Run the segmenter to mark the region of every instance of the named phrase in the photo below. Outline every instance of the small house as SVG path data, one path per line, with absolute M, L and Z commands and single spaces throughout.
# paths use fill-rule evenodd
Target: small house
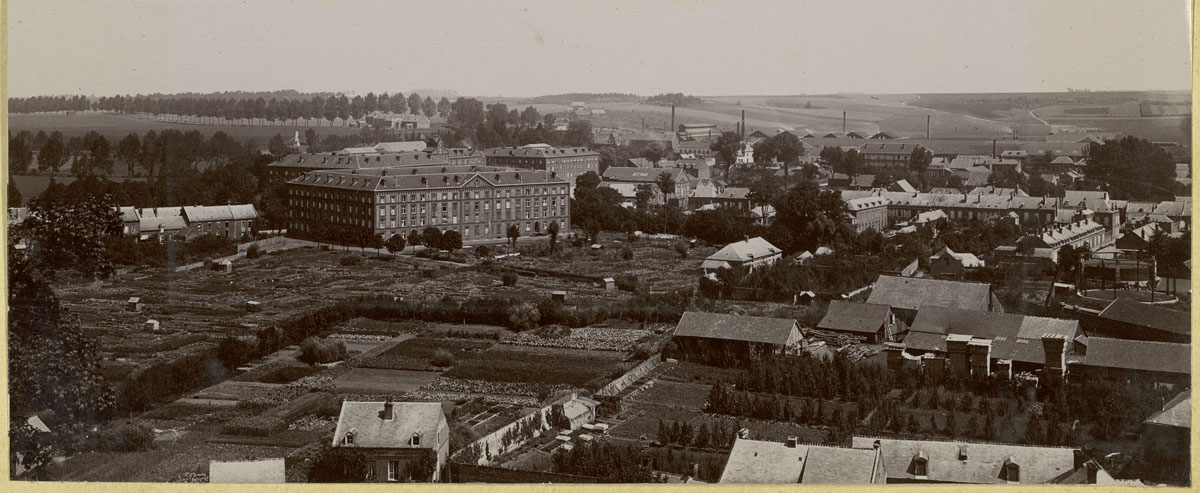
M 815 328 L 819 330 L 862 337 L 870 344 L 896 340 L 899 334 L 903 332 L 903 322 L 898 321 L 888 305 L 850 302 L 835 300 L 830 303 L 829 308 L 825 316 Z
M 142 308 L 142 303 L 140 297 L 132 297 L 128 299 L 127 306 L 127 310 L 131 312 L 140 312 Z
M 368 464 L 365 480 L 370 482 L 439 481 L 447 458 L 450 434 L 448 423 L 441 402 L 393 402 L 389 399 L 385 402 L 366 402 L 344 401 L 332 441 L 332 446 L 360 449 L 364 454 Z M 422 470 L 427 467 L 433 470 L 427 477 Z
M 148 319 L 144 324 L 145 329 L 152 332 L 160 330 L 159 321 L 153 319 Z

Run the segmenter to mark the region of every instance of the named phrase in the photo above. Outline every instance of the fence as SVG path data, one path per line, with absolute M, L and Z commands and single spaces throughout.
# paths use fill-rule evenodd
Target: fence
M 616 395 L 643 377 L 658 366 L 661 362 L 658 354 L 653 356 L 599 390 L 595 395 L 602 397 L 610 397 Z

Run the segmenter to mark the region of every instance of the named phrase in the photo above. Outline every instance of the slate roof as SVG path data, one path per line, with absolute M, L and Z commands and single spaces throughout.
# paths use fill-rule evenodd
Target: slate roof
M 914 187 L 905 179 L 897 180 L 894 185 L 903 192 L 912 193 L 918 192 L 918 190 Z
M 953 258 L 966 268 L 984 267 L 984 262 L 974 255 L 970 253 L 960 253 L 952 251 L 948 246 L 944 246 L 943 249 L 930 257 L 931 260 L 936 260 L 948 256 Z
M 1190 334 L 1191 328 L 1190 312 L 1172 310 L 1126 300 L 1118 298 L 1111 303 L 1098 315 L 1101 318 L 1178 334 Z
M 744 262 L 774 255 L 779 255 L 783 251 L 760 237 L 754 237 L 727 245 L 707 258 L 707 260 Z
M 895 308 L 914 309 L 921 309 L 926 306 L 935 306 L 984 311 L 988 308 L 991 295 L 991 286 L 986 284 L 919 278 L 888 276 L 880 276 L 876 282 L 868 299 L 868 303 L 888 305 Z
M 118 206 L 117 209 L 121 216 L 122 222 L 138 222 L 140 219 L 137 208 L 132 206 Z
M 384 153 L 392 153 L 415 152 L 424 151 L 427 146 L 426 142 L 418 140 L 419 141 L 408 141 L 386 142 L 382 142 L 374 146 L 375 152 Z
M 817 325 L 817 329 L 853 332 L 874 335 L 886 323 L 891 308 L 887 305 L 850 302 L 835 300 L 830 302 L 828 310 L 824 318 Z
M 654 183 L 662 173 L 667 173 L 678 183 L 685 180 L 690 180 L 685 171 L 681 169 L 673 168 L 655 168 L 609 167 L 605 171 L 602 177 L 603 180 L 610 181 L 648 183 Z
M 526 169 L 513 169 L 459 165 L 460 166 L 430 167 L 387 168 L 366 169 L 351 173 L 344 171 L 314 171 L 293 179 L 287 183 L 295 185 L 305 185 L 361 191 L 380 191 L 430 189 L 453 189 L 462 188 L 476 179 L 493 186 L 543 184 L 556 185 L 569 183 L 564 179 L 559 178 L 546 171 Z M 441 172 L 444 167 L 447 171 Z
M 278 167 L 301 168 L 315 170 L 350 169 L 357 169 L 399 166 L 446 165 L 447 161 L 440 156 L 424 152 L 379 153 L 372 148 L 363 148 L 371 151 L 356 155 L 346 155 L 342 153 L 304 153 L 285 156 L 267 166 Z
M 209 460 L 209 483 L 285 483 L 285 458 L 274 458 L 261 460 L 224 462 Z
M 434 448 L 438 446 L 438 433 L 448 427 L 441 402 L 393 402 L 393 420 L 383 420 L 381 414 L 384 408 L 385 402 L 366 402 L 344 401 L 333 438 L 333 446 L 339 446 L 348 432 L 354 431 L 353 446 L 364 448 L 412 448 L 408 444 L 414 433 L 419 433 L 422 438 L 420 448 Z
M 160 207 L 158 208 L 144 208 L 139 211 L 140 220 L 139 223 L 139 231 L 143 233 L 152 232 L 156 232 L 161 228 L 166 232 L 182 230 L 188 225 L 182 215 L 182 207 Z
M 1094 336 L 1088 339 L 1087 352 L 1082 362 L 1086 366 L 1129 370 L 1184 374 L 1190 374 L 1190 344 L 1143 341 L 1098 337 Z
M 875 466 L 876 451 L 872 449 L 851 449 L 800 444 L 790 448 L 784 443 L 755 440 L 737 439 L 732 448 L 719 482 L 726 483 L 793 484 L 797 483 L 814 484 L 869 484 L 876 473 Z
M 245 220 L 253 220 L 258 218 L 258 213 L 252 204 L 242 204 L 238 205 L 212 206 L 187 206 L 183 207 L 183 216 L 190 222 L 228 221 Z
M 1164 405 L 1162 410 L 1153 414 L 1143 422 L 1146 424 L 1165 426 L 1190 429 L 1190 388 L 1182 392 Z
M 948 334 L 959 334 L 992 341 L 991 357 L 1038 364 L 1045 364 L 1045 357 L 1041 337 L 1045 334 L 1061 335 L 1071 341 L 1081 334 L 1078 321 L 1074 320 L 1027 316 L 1018 314 L 954 309 L 939 307 L 927 307 L 921 309 L 915 318 L 904 341 L 907 348 L 925 351 L 936 351 L 941 352 L 946 350 L 945 339 Z
M 1048 482 L 1061 475 L 1074 469 L 1074 449 L 1062 447 L 1038 447 L 996 444 L 910 440 L 856 436 L 852 438 L 852 447 L 857 448 L 871 448 L 875 441 L 879 441 L 886 474 L 890 480 L 916 480 L 912 467 L 914 457 L 920 452 L 928 460 L 925 481 L 967 484 L 1003 484 L 1007 482 L 1001 474 L 1005 461 L 1010 459 L 1020 467 L 1020 484 L 1039 484 Z M 965 447 L 967 460 L 959 460 L 960 447 Z
M 491 148 L 484 150 L 485 157 L 521 157 L 542 158 L 572 156 L 599 156 L 599 153 L 590 150 L 584 147 L 554 147 L 542 144 L 532 144 L 527 146 L 517 147 L 503 147 Z
M 701 312 L 685 312 L 675 330 L 674 335 L 676 336 L 731 340 L 782 345 L 787 344 L 793 330 L 798 330 L 797 322 L 792 319 L 771 318 Z

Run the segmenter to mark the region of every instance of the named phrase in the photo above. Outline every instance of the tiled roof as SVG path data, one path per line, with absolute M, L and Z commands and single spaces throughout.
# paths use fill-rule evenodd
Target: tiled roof
M 130 206 L 121 206 L 117 207 L 119 213 L 120 213 L 122 222 L 136 222 L 140 220 L 137 208 Z
M 936 260 L 945 257 L 951 257 L 958 261 L 963 267 L 969 268 L 982 267 L 984 266 L 984 262 L 974 255 L 970 253 L 960 253 L 952 251 L 948 246 L 944 246 L 940 251 L 930 257 L 931 260 Z
M 743 262 L 781 254 L 782 250 L 776 247 L 761 237 L 754 237 L 727 245 L 707 258 L 708 260 L 731 261 Z
M 901 190 L 899 191 L 910 193 L 915 193 L 919 191 L 914 187 L 905 179 L 902 179 L 895 182 L 895 186 Z
M 285 458 L 274 458 L 259 460 L 223 462 L 219 461 L 209 461 L 209 483 L 285 483 Z
M 1153 414 L 1143 422 L 1148 424 L 1190 429 L 1190 388 L 1182 392 L 1164 405 L 1162 410 Z
M 1143 327 L 1147 327 L 1176 334 L 1190 335 L 1191 329 L 1190 313 L 1177 310 L 1172 310 L 1151 305 L 1129 301 L 1118 298 L 1111 303 L 1098 315 L 1101 318 Z
M 157 208 L 144 208 L 140 210 L 139 232 L 157 232 L 160 228 L 168 232 L 181 230 L 187 226 L 187 224 L 183 216 L 181 207 L 161 207 Z
M 908 142 L 870 142 L 862 144 L 860 148 L 864 154 L 879 154 L 902 155 L 910 155 L 916 147 L 921 147 L 920 145 Z
M 1044 364 L 1045 358 L 1041 337 L 1045 334 L 1060 335 L 1071 341 L 1080 334 L 1078 321 L 1074 320 L 1046 318 L 1007 313 L 952 309 L 939 307 L 927 307 L 921 309 L 911 325 L 909 333 L 904 342 L 908 348 L 925 351 L 945 351 L 945 336 L 951 334 L 967 335 L 976 338 L 992 340 L 992 358 Z
M 921 309 L 926 306 L 935 306 L 984 311 L 988 308 L 992 289 L 989 284 L 906 277 L 880 276 L 876 282 L 867 301 L 871 303 L 887 305 L 898 308 Z
M 845 201 L 845 205 L 849 211 L 857 211 L 879 207 L 886 206 L 888 203 L 887 199 L 876 196 L 869 196 L 867 197 L 861 197 Z
M 797 321 L 791 319 L 771 318 L 699 312 L 685 312 L 675 329 L 674 336 L 679 336 L 731 340 L 784 345 L 788 343 L 794 329 L 798 331 Z
M 921 454 L 927 461 L 926 473 L 923 480 L 933 482 L 968 484 L 1003 484 L 1007 483 L 1002 471 L 1005 462 L 1010 460 L 1019 466 L 1020 484 L 1039 484 L 1048 482 L 1074 468 L 1074 449 L 1062 447 L 1036 447 L 998 444 L 911 440 L 865 437 L 852 437 L 853 448 L 868 448 L 879 442 L 887 477 L 892 480 L 907 481 L 918 480 L 913 469 L 914 458 Z M 966 453 L 966 460 L 959 460 L 960 453 Z
M 1082 363 L 1087 366 L 1142 371 L 1149 371 L 1180 374 L 1190 374 L 1190 344 L 1142 341 L 1096 337 L 1089 337 L 1086 355 Z
M 412 448 L 409 444 L 413 434 L 421 435 L 420 448 L 434 448 L 438 446 L 439 439 L 438 434 L 444 430 L 448 432 L 446 419 L 441 402 L 393 402 L 393 419 L 388 420 L 382 419 L 385 402 L 364 402 L 344 401 L 333 438 L 333 446 L 340 445 L 347 433 L 353 432 L 353 446 L 364 448 Z
M 741 439 L 735 441 L 719 483 L 793 484 L 797 483 L 814 484 L 870 484 L 876 472 L 875 464 L 877 453 L 874 449 L 850 449 L 800 444 L 790 447 L 786 443 Z
M 890 306 L 867 303 L 858 303 L 835 300 L 830 303 L 827 313 L 817 326 L 818 329 L 855 332 L 867 334 L 875 334 L 887 321 L 890 310 Z

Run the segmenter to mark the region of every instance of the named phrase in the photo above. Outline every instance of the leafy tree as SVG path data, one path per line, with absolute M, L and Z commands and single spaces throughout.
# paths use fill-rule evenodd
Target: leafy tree
M 448 230 L 442 236 L 441 243 L 441 247 L 452 252 L 455 250 L 462 248 L 462 234 L 455 230 Z
M 651 162 L 655 167 L 665 156 L 665 151 L 659 143 L 655 142 L 648 145 L 643 151 L 641 157 Z
M 664 195 L 664 197 L 670 197 L 674 195 L 676 187 L 676 183 L 674 177 L 670 172 L 664 171 L 657 176 L 655 182 Z
M 1160 200 L 1169 198 L 1172 194 L 1174 179 L 1174 160 L 1171 154 L 1147 140 L 1131 136 L 1127 136 L 1117 140 L 1108 140 L 1099 145 L 1093 144 L 1088 151 L 1089 159 L 1088 172 L 1089 178 L 1094 178 L 1105 182 L 1114 199 L 1151 200 Z
M 38 155 L 38 167 L 39 171 L 50 171 L 57 173 L 66 160 L 66 152 L 61 139 L 50 138 L 40 149 Z
M 442 242 L 443 234 L 440 229 L 432 226 L 428 226 L 422 232 L 422 242 L 427 248 L 436 249 L 442 249 Z
M 365 482 L 368 470 L 368 463 L 362 450 L 350 447 L 335 447 L 325 444 L 313 462 L 307 474 L 307 482 L 318 483 L 344 483 Z
M 560 227 L 558 221 L 552 221 L 547 227 L 546 232 L 549 237 L 549 246 L 552 254 L 555 250 L 557 241 L 557 237 L 560 231 Z
M 635 205 L 639 210 L 643 210 L 647 208 L 654 196 L 654 186 L 647 183 L 640 183 L 634 188 L 636 189 L 635 196 Z
M 519 238 L 520 234 L 520 230 L 517 224 L 510 224 L 507 229 L 506 233 L 507 237 L 510 241 L 512 248 L 516 248 L 517 239 Z
M 10 177 L 7 188 L 7 199 L 8 207 L 12 208 L 21 206 L 23 200 L 20 191 Z
M 688 245 L 682 242 L 676 242 L 673 244 L 673 248 L 680 257 L 680 259 L 686 259 L 688 254 L 689 249 Z
M 389 252 L 395 255 L 395 254 L 403 251 L 407 245 L 404 236 L 401 234 L 393 234 L 386 240 L 385 245 Z
M 726 165 L 732 165 L 735 161 L 738 152 L 742 150 L 744 146 L 741 137 L 737 132 L 727 131 L 721 134 L 711 146 L 710 149 L 716 153 L 722 163 Z
M 932 161 L 933 153 L 923 146 L 916 146 L 913 150 L 910 157 L 909 166 L 910 170 L 916 173 L 921 173 L 927 168 Z
M 427 96 L 423 102 L 422 106 L 424 115 L 431 118 L 437 114 L 437 104 L 431 99 L 433 98 Z
M 9 166 L 10 174 L 20 174 L 26 172 L 32 163 L 32 155 L 33 143 L 27 138 L 28 132 L 20 132 L 15 137 L 10 134 L 9 139 Z
M 783 166 L 786 180 L 789 176 L 789 168 L 797 162 L 804 152 L 804 145 L 795 135 L 789 132 L 782 132 L 776 135 L 763 140 L 755 147 L 754 158 L 755 163 L 760 165 L 777 163 Z
M 409 232 L 407 239 L 407 243 L 413 247 L 415 253 L 415 249 L 418 244 L 421 244 L 424 238 L 420 233 L 415 230 Z
M 407 106 L 409 113 L 416 115 L 421 113 L 423 108 L 423 101 L 421 97 L 415 91 L 408 96 L 407 102 Z

